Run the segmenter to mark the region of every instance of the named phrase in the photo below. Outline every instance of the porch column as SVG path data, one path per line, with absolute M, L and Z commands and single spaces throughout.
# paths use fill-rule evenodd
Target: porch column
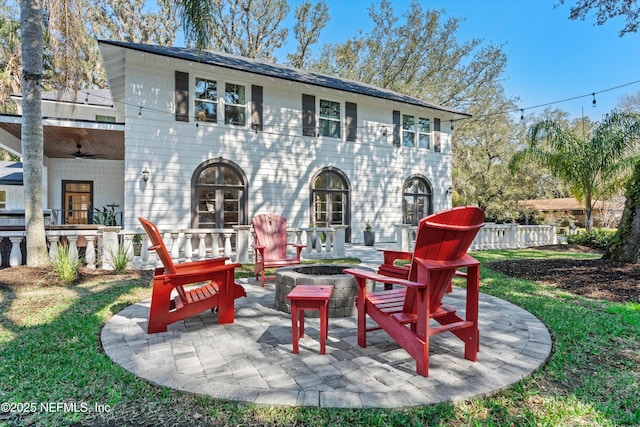
M 239 226 L 232 226 L 236 233 L 236 262 L 243 263 L 241 264 L 249 263 L 249 236 L 251 225 L 237 225 Z
M 410 251 L 411 245 L 409 237 L 410 235 L 410 230 L 412 226 L 411 224 L 394 224 L 396 231 L 396 240 L 398 244 L 398 250 L 406 252 Z
M 341 258 L 345 258 L 345 241 L 346 231 L 347 225 L 333 225 L 336 230 L 334 241 L 334 257 Z
M 105 226 L 98 229 L 102 231 L 102 257 L 101 259 L 102 269 L 113 270 L 114 266 L 113 258 L 117 253 L 119 244 L 118 235 L 121 227 L 115 226 Z

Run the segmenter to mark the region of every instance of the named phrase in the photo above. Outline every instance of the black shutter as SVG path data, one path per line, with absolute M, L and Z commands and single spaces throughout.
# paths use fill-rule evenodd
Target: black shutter
M 315 102 L 315 96 L 302 94 L 302 132 L 303 136 L 316 137 L 316 125 Z
M 251 106 L 251 126 L 252 130 L 259 131 L 263 131 L 263 87 L 261 86 L 252 85 L 251 92 L 252 99 Z
M 184 72 L 176 71 L 175 74 L 175 120 L 180 121 L 189 122 L 189 74 Z
M 434 151 L 437 152 L 441 152 L 441 122 L 439 118 L 434 118 Z
M 401 145 L 401 120 L 400 111 L 393 110 L 393 146 L 400 147 Z
M 357 104 L 355 103 L 345 102 L 345 113 L 346 121 L 345 119 L 346 133 L 346 141 L 357 141 Z

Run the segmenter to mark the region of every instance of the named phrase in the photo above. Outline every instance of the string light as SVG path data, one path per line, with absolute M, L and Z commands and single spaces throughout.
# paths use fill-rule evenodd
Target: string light
M 545 103 L 512 110 L 508 110 L 482 115 L 474 115 L 473 118 L 483 118 L 506 114 L 512 113 L 520 111 L 521 115 L 521 121 L 523 118 L 523 113 L 525 109 L 536 109 L 562 103 L 588 97 L 592 97 L 592 106 L 596 108 L 597 104 L 595 96 L 597 94 L 603 93 L 640 83 L 640 80 L 630 82 L 586 94 Z M 139 109 L 138 116 L 142 116 L 142 106 L 132 104 L 122 101 L 116 101 L 125 106 L 137 106 Z M 162 110 L 151 109 L 153 111 L 165 114 L 173 114 L 175 113 Z M 94 97 L 113 101 L 112 99 L 95 93 Z M 190 117 L 196 121 L 196 126 L 198 126 L 197 119 L 196 117 Z M 357 127 L 358 129 L 362 128 L 366 129 L 368 127 Z M 395 125 L 390 125 L 392 129 Z M 453 119 L 452 122 L 452 130 L 453 128 Z M 275 134 L 274 132 L 270 132 L 268 133 Z M 460 119 L 461 120 L 465 120 L 465 118 Z
M 522 122 L 524 119 L 524 109 L 522 109 L 520 110 L 521 114 L 520 119 Z

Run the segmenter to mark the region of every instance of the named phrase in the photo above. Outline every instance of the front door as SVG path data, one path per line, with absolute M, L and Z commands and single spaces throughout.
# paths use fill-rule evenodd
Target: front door
M 89 220 L 92 207 L 92 182 L 68 181 L 63 181 L 63 210 L 64 224 L 89 224 Z

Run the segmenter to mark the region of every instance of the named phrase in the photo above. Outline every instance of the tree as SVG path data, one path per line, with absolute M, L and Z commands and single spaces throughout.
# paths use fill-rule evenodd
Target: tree
M 293 67 L 304 69 L 308 67 L 310 51 L 309 50 L 310 46 L 318 42 L 321 31 L 326 25 L 330 18 L 327 5 L 324 1 L 316 2 L 313 8 L 311 3 L 307 1 L 297 6 L 295 10 L 296 22 L 293 28 L 295 37 L 298 44 L 295 53 L 287 55 L 289 65 Z
M 21 23 L 23 67 L 22 78 L 23 111 L 21 136 L 22 140 L 23 174 L 25 201 L 25 218 L 27 265 L 32 266 L 45 266 L 48 262 L 44 225 L 42 198 L 43 132 L 41 109 L 41 96 L 40 85 L 42 80 L 43 60 L 43 3 L 39 0 L 21 1 Z
M 274 61 L 273 51 L 283 45 L 286 39 L 288 30 L 279 26 L 286 17 L 289 9 L 286 0 L 183 0 L 181 7 L 183 14 L 183 26 L 192 32 L 193 36 L 188 34 L 186 39 L 189 44 L 199 37 L 201 41 L 195 40 L 196 47 L 203 48 L 213 48 L 228 53 L 247 57 Z M 207 33 L 203 34 L 194 27 L 201 26 Z
M 640 234 L 640 198 L 629 196 L 637 193 L 637 189 L 640 188 L 640 173 L 636 173 L 640 165 L 636 163 L 636 172 L 632 176 L 627 186 L 627 199 L 623 213 L 622 220 L 617 232 L 618 247 L 608 253 L 609 257 L 615 260 L 633 262 L 640 262 L 640 252 L 637 246 L 638 238 Z M 637 1 L 623 0 L 579 0 L 571 9 L 570 19 L 585 19 L 592 9 L 596 9 L 597 24 L 601 25 L 609 19 L 615 17 L 626 17 L 626 22 L 625 26 L 618 35 L 623 36 L 631 32 L 637 32 L 640 21 L 640 5 Z M 566 0 L 559 0 L 564 4 Z
M 547 169 L 566 184 L 572 195 L 584 204 L 587 231 L 591 231 L 593 224 L 593 208 L 598 200 L 614 194 L 628 177 L 635 161 L 633 148 L 640 138 L 640 116 L 636 114 L 614 112 L 590 130 L 579 120 L 572 129 L 564 124 L 549 119 L 536 123 L 530 128 L 526 147 L 514 155 L 510 168 L 515 171 L 522 160 L 526 158 L 531 159 Z
M 578 0 L 575 5 L 570 8 L 570 19 L 578 19 L 585 20 L 592 10 L 595 10 L 596 16 L 596 24 L 602 25 L 611 18 L 618 17 L 626 17 L 626 22 L 624 28 L 620 30 L 619 35 L 623 36 L 628 33 L 633 32 L 637 32 L 640 21 L 640 3 L 634 0 Z M 566 0 L 560 0 L 561 5 L 568 1 Z
M 623 95 L 618 102 L 618 108 L 623 111 L 636 112 L 640 113 L 640 91 L 630 95 Z
M 5 113 L 15 113 L 15 104 L 10 102 L 10 95 L 21 91 L 21 66 L 20 29 L 18 18 L 19 12 L 9 4 L 0 5 L 0 39 L 2 42 L 0 45 L 0 103 L 1 111 Z
M 157 0 L 157 10 L 152 10 L 145 6 L 145 0 L 99 0 L 90 2 L 87 6 L 88 21 L 93 36 L 98 39 L 105 39 L 120 40 L 129 42 L 169 46 L 174 44 L 177 30 L 179 25 L 174 1 L 168 0 Z

